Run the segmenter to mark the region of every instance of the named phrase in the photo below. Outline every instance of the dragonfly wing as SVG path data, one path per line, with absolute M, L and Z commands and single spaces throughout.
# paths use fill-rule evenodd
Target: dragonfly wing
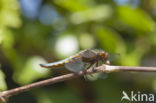
M 97 73 L 86 75 L 85 74 L 84 78 L 90 81 L 94 81 L 98 79 L 106 79 L 108 75 L 104 73 L 100 72 L 101 73 Z
M 73 72 L 78 72 L 85 69 L 85 63 L 82 62 L 81 58 L 72 58 L 67 64 L 66 62 L 64 66 L 69 70 Z
M 92 50 L 86 50 L 82 53 L 82 57 L 85 58 L 91 58 L 96 56 L 96 52 L 95 52 Z

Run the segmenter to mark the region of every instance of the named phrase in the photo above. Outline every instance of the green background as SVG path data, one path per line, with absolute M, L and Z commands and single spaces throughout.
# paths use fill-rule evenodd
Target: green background
M 63 68 L 50 70 L 41 67 L 37 64 L 48 62 L 52 62 L 60 60 L 72 55 L 80 51 L 88 48 L 103 49 L 111 53 L 116 53 L 120 54 L 120 58 L 113 62 L 112 65 L 135 66 L 156 66 L 156 0 L 18 0 L 0 0 L 0 65 L 0 91 L 10 89 L 56 76 L 69 73 L 69 71 Z M 126 91 L 129 95 L 131 91 L 145 93 L 156 93 L 156 73 L 147 73 L 123 72 L 121 73 L 110 73 L 106 79 L 100 79 L 93 81 L 88 81 L 83 78 L 79 78 L 31 90 L 31 91 L 14 96 L 9 99 L 7 103 L 121 103 L 122 91 Z M 123 102 L 127 102 L 125 99 Z

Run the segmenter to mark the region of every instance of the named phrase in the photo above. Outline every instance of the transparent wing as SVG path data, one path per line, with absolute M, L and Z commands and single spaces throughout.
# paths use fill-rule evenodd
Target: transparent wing
M 98 79 L 106 79 L 108 75 L 104 73 L 100 72 L 101 73 L 96 73 L 88 75 L 85 75 L 84 77 L 85 79 L 90 81 L 94 81 Z
M 73 72 L 78 72 L 85 69 L 85 63 L 82 62 L 81 58 L 72 58 L 72 59 L 69 63 L 65 63 L 65 65 L 63 66 L 67 67 L 65 68 Z
M 92 50 L 86 50 L 82 53 L 82 57 L 85 58 L 91 58 L 96 56 L 96 52 L 95 52 Z
M 85 79 L 91 81 L 92 81 L 96 80 L 100 78 L 100 79 L 104 79 L 107 78 L 107 74 L 102 72 L 98 73 L 95 73 L 87 75 L 84 76 Z M 102 65 L 104 63 L 102 61 L 98 61 L 98 65 L 97 66 Z M 94 65 L 92 66 L 96 66 L 97 65 Z

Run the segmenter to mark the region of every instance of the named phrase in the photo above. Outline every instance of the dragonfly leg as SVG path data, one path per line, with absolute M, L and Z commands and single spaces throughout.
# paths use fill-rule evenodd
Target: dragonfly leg
M 93 67 L 92 70 L 94 71 L 96 66 L 97 68 L 98 66 L 98 62 L 94 62 L 96 63 L 93 63 Z
M 93 66 L 92 69 L 92 71 L 95 71 L 95 67 L 99 66 L 98 65 L 98 62 L 93 63 L 95 62 L 93 62 L 90 66 L 90 67 Z M 89 76 L 94 77 L 93 74 L 89 74 Z
M 98 62 L 97 63 L 96 61 L 95 66 L 98 67 Z
M 94 63 L 92 63 L 85 69 L 89 69 L 92 65 L 93 66 Z M 86 65 L 87 65 L 87 64 L 86 63 Z
M 91 67 L 92 65 L 93 67 L 94 63 L 90 63 L 88 67 L 86 69 L 92 68 Z M 84 78 L 87 79 L 87 76 L 85 74 Z M 92 73 L 91 75 L 90 73 L 89 76 L 93 77 Z M 85 66 L 87 65 L 89 64 L 85 64 Z

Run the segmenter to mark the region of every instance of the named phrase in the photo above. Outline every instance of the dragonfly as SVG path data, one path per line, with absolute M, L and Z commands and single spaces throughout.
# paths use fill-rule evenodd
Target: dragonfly
M 98 61 L 100 61 L 104 62 L 109 65 L 110 63 L 109 59 L 108 61 L 109 53 L 103 50 L 97 50 L 87 49 L 85 50 L 84 50 L 78 53 L 63 60 L 56 62 L 44 64 L 40 64 L 41 67 L 50 68 L 62 67 L 63 66 L 67 69 L 73 72 L 79 72 L 79 71 L 87 69 L 93 66 L 97 67 L 98 65 Z

